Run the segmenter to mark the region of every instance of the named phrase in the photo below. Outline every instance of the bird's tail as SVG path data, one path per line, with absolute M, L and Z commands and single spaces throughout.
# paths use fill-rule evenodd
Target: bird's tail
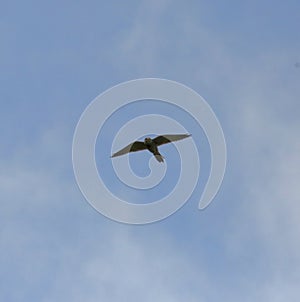
M 158 162 L 164 162 L 164 160 L 163 156 L 159 153 L 158 154 L 154 154 L 156 159 L 157 159 Z

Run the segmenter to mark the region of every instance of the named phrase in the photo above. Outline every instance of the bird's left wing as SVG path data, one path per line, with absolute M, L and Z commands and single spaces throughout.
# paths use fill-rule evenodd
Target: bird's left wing
M 158 136 L 157 137 L 152 140 L 154 141 L 157 146 L 168 143 L 175 141 L 181 140 L 183 139 L 192 136 L 189 134 L 168 134 L 164 135 Z
M 136 141 L 132 143 L 115 153 L 110 157 L 113 157 L 120 156 L 130 152 L 134 152 L 147 149 L 147 148 L 144 143 L 139 141 Z

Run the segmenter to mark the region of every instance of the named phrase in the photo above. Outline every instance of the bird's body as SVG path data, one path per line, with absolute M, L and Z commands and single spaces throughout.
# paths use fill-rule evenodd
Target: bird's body
M 164 161 L 162 155 L 159 153 L 158 148 L 155 142 L 150 138 L 146 138 L 144 142 L 144 143 L 149 151 L 152 153 L 159 162 L 163 162 Z
M 114 157 L 126 154 L 130 152 L 134 152 L 142 150 L 148 150 L 154 155 L 158 162 L 164 162 L 163 157 L 160 153 L 157 146 L 186 138 L 190 136 L 189 134 L 169 134 L 171 135 L 167 135 L 157 136 L 157 137 L 153 139 L 149 138 L 150 137 L 145 138 L 144 142 L 139 141 L 135 141 L 119 151 L 113 154 L 111 157 Z

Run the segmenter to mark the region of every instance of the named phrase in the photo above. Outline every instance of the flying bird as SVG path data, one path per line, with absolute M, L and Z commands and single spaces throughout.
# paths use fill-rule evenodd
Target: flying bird
M 184 139 L 191 136 L 190 134 L 165 134 L 167 135 L 162 135 L 155 137 L 157 138 L 152 139 L 148 137 L 145 138 L 144 141 L 136 141 L 130 144 L 112 155 L 111 157 L 115 157 L 120 156 L 126 154 L 130 152 L 134 152 L 144 150 L 148 150 L 154 155 L 158 162 L 164 162 L 164 160 L 163 156 L 159 153 L 158 148 L 158 146 L 172 142 Z

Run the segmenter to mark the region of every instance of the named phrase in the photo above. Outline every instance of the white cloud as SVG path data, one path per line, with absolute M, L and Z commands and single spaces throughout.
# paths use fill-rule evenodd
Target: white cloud
M 185 12 L 181 12 L 183 24 L 180 30 L 169 35 L 169 29 L 160 23 L 168 6 L 166 1 L 159 9 L 153 6 L 147 20 L 146 15 L 148 7 L 145 1 L 133 23 L 133 27 L 123 32 L 122 41 L 111 51 L 115 59 L 117 50 L 122 52 L 115 63 L 134 72 L 159 72 L 158 76 L 166 74 L 183 81 L 201 93 L 200 86 L 208 87 L 220 98 L 215 103 L 227 130 L 229 149 L 235 156 L 232 160 L 237 176 L 229 180 L 244 189 L 242 199 L 230 204 L 234 206 L 231 225 L 224 225 L 223 233 L 213 239 L 219 248 L 211 259 L 219 255 L 223 262 L 231 260 L 235 273 L 229 270 L 215 273 L 206 264 L 201 262 L 201 252 L 210 253 L 209 247 L 200 242 L 196 252 L 199 256 L 196 262 L 190 255 L 191 247 L 182 245 L 180 236 L 161 227 L 158 235 L 155 231 L 146 233 L 145 238 L 139 238 L 133 228 L 108 222 L 105 218 L 91 211 L 77 189 L 71 172 L 71 144 L 70 133 L 66 136 L 60 129 L 47 132 L 37 144 L 24 146 L 18 153 L 1 162 L 0 182 L 1 206 L 0 254 L 1 260 L 2 294 L 19 301 L 30 300 L 30 296 L 39 294 L 39 301 L 97 301 L 101 300 L 114 301 L 183 301 L 220 301 L 220 297 L 230 297 L 232 301 L 299 301 L 299 237 L 300 233 L 299 212 L 300 146 L 298 140 L 300 126 L 295 113 L 299 111 L 299 79 L 291 74 L 288 67 L 294 51 L 281 53 L 267 53 L 259 58 L 253 57 L 251 61 L 243 61 L 243 56 L 237 57 L 215 32 L 201 26 Z M 189 234 L 191 242 L 197 238 L 195 234 Z M 231 198 L 235 199 L 235 192 L 230 192 Z M 173 60 L 164 60 L 165 56 L 170 56 Z M 183 39 L 177 44 L 177 35 Z
M 1 239 L 0 248 L 2 276 L 6 281 L 1 286 L 3 300 L 13 299 L 17 301 L 34 300 L 37 296 L 39 301 L 100 301 L 121 301 L 125 299 L 132 301 L 199 301 L 195 294 L 207 285 L 204 272 L 196 270 L 182 248 L 178 249 L 177 243 L 171 241 L 169 235 L 162 230 L 158 235 L 148 231 L 147 238 L 138 238 L 133 230 L 126 226 L 109 221 L 89 208 L 77 189 L 76 195 L 76 183 L 58 174 L 61 170 L 62 155 L 52 151 L 60 142 L 63 150 L 68 141 L 61 130 L 49 130 L 40 140 L 32 145 L 33 149 L 26 149 L 25 154 L 18 154 L 10 161 L 2 164 L 4 168 L 0 176 L 2 204 L 1 209 L 2 224 L 0 234 Z M 35 161 L 27 157 L 29 153 L 36 154 Z M 90 219 L 95 219 L 94 223 L 90 223 Z
M 147 241 L 143 240 L 138 241 L 130 234 L 119 229 L 108 233 L 106 237 L 100 236 L 98 242 L 93 241 L 90 245 L 85 245 L 78 258 L 69 261 L 68 252 L 73 255 L 73 251 L 68 251 L 64 256 L 66 261 L 63 261 L 61 269 L 62 274 L 56 281 L 52 292 L 46 301 L 71 299 L 75 301 L 97 301 L 101 300 L 114 301 L 128 300 L 135 301 L 181 301 L 187 299 L 191 301 L 198 301 L 195 291 L 199 292 L 205 286 L 203 272 L 196 272 L 186 257 L 176 250 L 176 247 L 169 243 L 166 236 L 160 236 L 160 241 L 149 237 Z
M 299 242 L 300 232 L 300 223 L 299 219 L 300 207 L 300 191 L 298 183 L 300 178 L 300 144 L 297 138 L 300 128 L 299 121 L 295 120 L 291 108 L 298 96 L 290 92 L 282 84 L 285 72 L 275 77 L 270 69 L 260 66 L 261 73 L 257 73 L 255 81 L 252 81 L 253 69 L 258 67 L 249 67 L 250 71 L 249 77 L 244 79 L 250 85 L 243 88 L 237 89 L 243 103 L 238 105 L 239 111 L 232 116 L 233 121 L 232 125 L 236 146 L 236 163 L 239 167 L 240 180 L 237 185 L 242 186 L 244 192 L 241 200 L 234 204 L 238 207 L 234 211 L 240 218 L 235 219 L 235 224 L 240 226 L 229 237 L 228 242 L 231 252 L 238 254 L 254 252 L 258 253 L 257 264 L 265 260 L 258 268 L 264 276 L 263 281 L 257 287 L 263 301 L 297 301 L 300 295 L 298 287 L 300 279 L 300 246 Z M 289 83 L 289 88 L 295 91 L 296 78 Z M 275 56 L 273 64 L 278 62 Z

